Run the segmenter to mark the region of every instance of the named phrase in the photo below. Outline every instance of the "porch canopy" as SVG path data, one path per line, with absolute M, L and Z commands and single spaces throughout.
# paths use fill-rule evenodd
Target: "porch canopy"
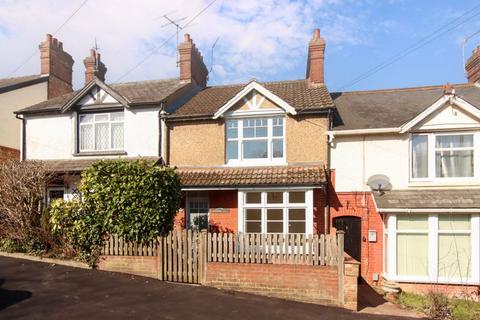
M 224 167 L 220 166 L 212 167 L 178 167 L 176 171 L 180 174 L 181 184 L 183 189 L 216 189 L 227 188 L 234 189 L 240 187 L 264 187 L 273 186 L 321 187 L 326 184 L 326 178 L 323 164 L 319 163 L 317 164 L 300 165 L 257 167 Z M 61 173 L 79 173 L 100 159 L 69 159 L 67 160 L 45 160 L 43 161 L 52 172 Z M 161 162 L 159 157 L 134 157 L 130 158 L 120 158 L 123 160 L 133 160 L 144 159 L 148 161 L 154 161 L 160 165 Z
M 374 199 L 378 212 L 407 212 L 411 211 L 438 212 L 480 212 L 480 188 L 472 188 L 468 189 L 426 189 L 398 190 L 386 191 L 381 193 L 377 192 L 373 192 Z

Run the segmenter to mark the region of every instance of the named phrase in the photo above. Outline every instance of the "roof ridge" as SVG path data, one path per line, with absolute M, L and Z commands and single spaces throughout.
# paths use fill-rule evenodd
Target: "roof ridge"
M 347 94 L 351 95 L 358 94 L 384 93 L 392 92 L 407 91 L 429 90 L 436 89 L 440 89 L 442 88 L 446 85 L 444 84 L 440 85 L 420 86 L 414 87 L 394 88 L 382 89 L 366 90 L 350 91 L 346 91 L 342 92 L 342 91 L 331 92 L 332 95 L 339 94 L 343 94 L 341 95 Z M 472 87 L 476 85 L 473 83 L 458 83 L 456 84 L 450 84 L 454 87 L 452 88 L 459 87 Z
M 252 80 L 254 80 L 260 84 L 263 85 L 268 84 L 266 85 L 272 84 L 291 83 L 301 82 L 308 81 L 305 79 L 299 79 L 287 80 L 267 81 L 266 82 L 257 80 L 258 79 L 252 79 L 247 82 L 229 84 L 225 84 L 210 86 L 205 87 L 208 88 L 222 88 L 240 86 L 245 86 L 249 84 Z
M 110 86 L 121 85 L 136 84 L 151 83 L 158 82 L 177 81 L 182 81 L 178 78 L 166 78 L 164 79 L 155 79 L 136 81 L 123 82 L 113 83 L 109 83 L 106 85 Z
M 46 74 L 31 74 L 33 75 L 18 76 L 16 77 L 0 78 L 0 81 L 12 80 L 25 78 L 36 77 L 47 77 L 50 75 Z

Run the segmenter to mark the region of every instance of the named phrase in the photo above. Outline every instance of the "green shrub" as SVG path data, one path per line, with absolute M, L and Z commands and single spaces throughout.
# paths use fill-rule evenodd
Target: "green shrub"
M 0 251 L 9 252 L 9 253 L 18 252 L 22 252 L 24 251 L 21 245 L 11 239 L 0 239 Z
M 102 216 L 90 211 L 85 210 L 83 204 L 78 200 L 66 201 L 60 200 L 56 200 L 51 204 L 50 211 L 50 225 L 53 234 L 58 237 L 61 243 L 65 246 L 71 246 L 82 260 L 86 261 L 93 265 L 96 263 L 96 255 L 94 254 L 101 245 L 106 232 L 104 226 L 104 222 Z
M 50 207 L 50 223 L 52 232 L 65 243 L 69 243 L 82 259 L 94 265 L 98 257 L 103 240 L 110 234 L 116 234 L 123 237 L 128 241 L 143 243 L 156 239 L 159 235 L 167 233 L 173 228 L 174 218 L 180 202 L 180 183 L 179 178 L 174 169 L 166 167 L 160 168 L 151 163 L 141 160 L 131 162 L 127 161 L 117 160 L 115 161 L 99 161 L 83 172 L 79 189 L 82 195 L 81 200 L 65 201 L 55 201 Z
M 174 169 L 167 167 L 159 167 L 143 160 L 136 161 L 101 161 L 96 163 L 83 173 L 80 189 L 85 207 L 87 211 L 95 212 L 103 217 L 105 229 L 109 232 L 124 237 L 127 241 L 148 242 L 169 231 L 173 228 L 174 218 L 179 205 L 181 195 L 179 178 Z

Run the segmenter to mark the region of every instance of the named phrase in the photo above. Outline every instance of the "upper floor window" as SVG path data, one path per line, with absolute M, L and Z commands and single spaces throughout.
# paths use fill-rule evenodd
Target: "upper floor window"
M 252 164 L 264 162 L 283 162 L 285 157 L 284 154 L 284 118 L 278 117 L 273 118 L 251 118 L 239 120 L 227 120 L 226 125 L 226 159 L 227 163 L 252 163 Z
M 411 175 L 413 179 L 454 178 L 460 178 L 475 177 L 475 172 L 476 161 L 475 158 L 479 156 L 476 154 L 474 141 L 475 137 L 473 133 L 457 134 L 431 134 L 418 134 L 412 135 L 411 142 Z
M 99 151 L 122 150 L 124 146 L 124 112 L 113 112 L 109 113 L 83 114 L 79 115 L 79 151 Z

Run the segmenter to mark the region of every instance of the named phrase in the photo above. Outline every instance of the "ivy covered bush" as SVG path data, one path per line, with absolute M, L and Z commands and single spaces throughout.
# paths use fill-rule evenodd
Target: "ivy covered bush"
M 143 243 L 153 240 L 172 229 L 176 212 L 179 206 L 181 197 L 179 177 L 173 168 L 165 167 L 159 167 L 150 162 L 143 160 L 131 161 L 117 160 L 111 161 L 99 161 L 82 173 L 82 178 L 79 190 L 81 194 L 81 201 L 64 202 L 60 201 L 53 204 L 50 210 L 50 222 L 55 233 L 69 239 L 74 249 L 81 251 L 83 256 L 92 262 L 104 239 L 110 234 L 115 234 L 123 236 L 125 240 Z

